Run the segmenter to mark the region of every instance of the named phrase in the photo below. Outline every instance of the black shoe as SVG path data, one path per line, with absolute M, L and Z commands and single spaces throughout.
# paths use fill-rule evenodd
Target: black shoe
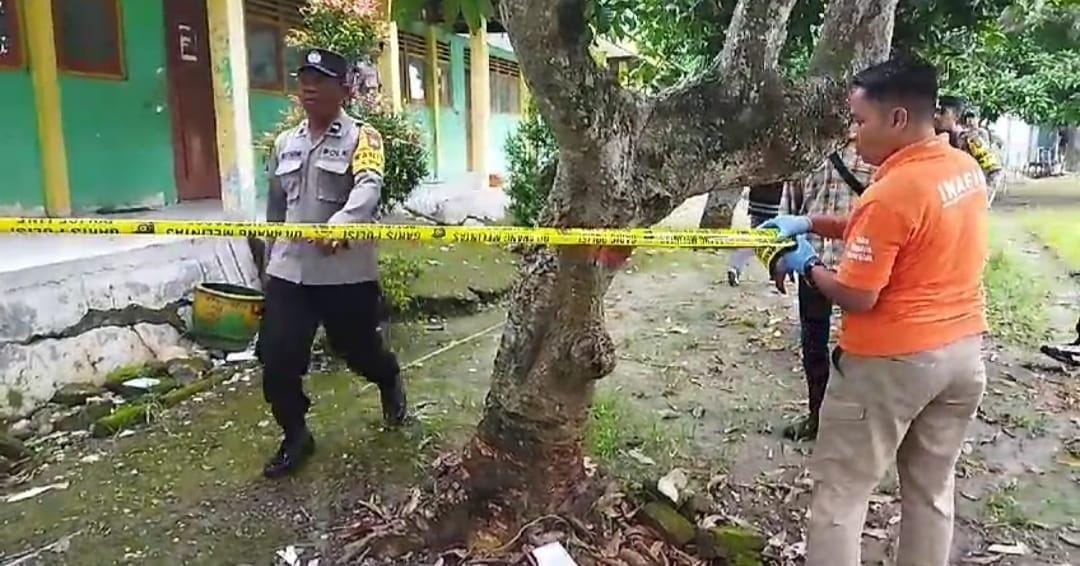
M 263 473 L 264 477 L 271 479 L 281 478 L 298 470 L 307 460 L 315 450 L 315 443 L 311 433 L 304 429 L 301 433 L 286 436 L 275 455 L 266 463 Z
M 400 373 L 393 380 L 391 385 L 380 387 L 380 397 L 385 425 L 389 427 L 398 427 L 404 424 L 407 417 L 407 401 L 403 383 Z
M 785 427 L 783 431 L 783 436 L 788 439 L 799 442 L 816 439 L 818 428 L 818 419 L 808 416 Z
M 736 287 L 740 285 L 740 275 L 739 271 L 734 268 L 730 268 L 727 272 L 727 278 L 729 286 Z
M 1076 367 L 1080 367 L 1080 347 L 1074 345 L 1056 346 L 1044 345 L 1039 349 L 1042 353 L 1063 364 Z

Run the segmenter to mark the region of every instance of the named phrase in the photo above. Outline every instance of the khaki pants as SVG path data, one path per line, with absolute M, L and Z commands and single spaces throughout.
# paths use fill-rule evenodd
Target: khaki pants
M 895 458 L 899 474 L 902 505 L 902 519 L 897 566 L 947 566 L 953 530 L 954 494 L 954 468 L 969 426 L 981 400 L 987 375 L 981 357 L 982 338 L 977 336 L 955 342 L 940 349 L 903 357 L 877 358 L 845 354 L 838 359 L 836 375 L 830 380 L 820 417 L 820 427 L 810 469 L 815 481 L 807 548 L 807 566 L 859 566 L 860 544 L 870 496 Z

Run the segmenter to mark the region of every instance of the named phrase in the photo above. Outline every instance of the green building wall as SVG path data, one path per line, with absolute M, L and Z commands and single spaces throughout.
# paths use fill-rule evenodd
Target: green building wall
M 0 191 L 0 209 L 37 213 L 42 211 L 44 206 L 42 167 L 34 100 L 29 73 L 24 69 L 7 70 L 3 68 L 0 72 L 0 122 L 5 132 L 4 150 L 0 152 L 0 171 L 4 171 Z
M 275 132 L 284 114 L 293 103 L 288 96 L 284 94 L 264 91 L 251 90 L 249 94 L 249 109 L 253 140 L 257 141 L 269 133 Z M 255 155 L 255 164 L 256 190 L 260 198 L 266 196 L 268 189 L 266 167 L 266 162 L 260 151 L 256 150 Z
M 120 0 L 126 76 L 123 80 L 80 76 L 67 73 L 60 74 L 61 103 L 73 209 L 84 211 L 142 205 L 172 204 L 177 201 L 174 174 L 171 121 L 168 101 L 163 0 Z M 14 132 L 20 143 L 8 143 L 0 154 L 0 168 L 7 178 L 0 189 L 0 209 L 40 213 L 44 207 L 42 168 L 33 95 L 28 70 L 0 70 L 0 121 L 6 132 Z M 440 40 L 450 44 L 452 105 L 440 107 L 439 180 L 453 182 L 469 174 L 469 105 L 467 99 L 469 76 L 464 62 L 469 39 L 440 31 Z M 284 112 L 292 103 L 286 94 L 252 90 L 249 105 L 254 139 L 275 130 Z M 507 136 L 517 127 L 519 115 L 491 114 L 489 129 L 489 166 L 493 172 L 506 171 L 505 144 Z M 423 130 L 428 147 L 432 148 L 433 125 L 431 108 L 409 107 L 407 111 Z M 265 165 L 261 155 L 256 155 L 257 194 L 264 196 L 267 189 Z M 513 54 L 492 48 L 492 56 L 514 60 Z
M 171 128 L 168 99 L 163 11 L 162 0 L 121 0 L 126 78 L 121 80 L 84 77 L 61 73 L 61 100 L 72 201 L 74 209 L 91 209 L 142 204 L 172 203 L 176 201 Z
M 440 159 L 440 178 L 450 180 L 457 179 L 468 173 L 468 149 L 469 141 L 468 136 L 469 116 L 466 96 L 468 92 L 466 86 L 468 79 L 465 67 L 465 52 L 469 40 L 451 34 L 444 34 L 442 39 L 450 45 L 452 106 L 443 106 L 440 113 L 440 131 L 442 139 L 439 155 Z
M 509 171 L 509 164 L 506 157 L 506 143 L 508 138 L 517 128 L 521 118 L 520 114 L 497 113 L 492 111 L 489 121 L 489 132 L 487 149 L 488 153 L 488 167 L 491 172 L 505 174 Z M 511 52 L 493 47 L 490 50 L 490 57 L 517 62 L 516 56 Z

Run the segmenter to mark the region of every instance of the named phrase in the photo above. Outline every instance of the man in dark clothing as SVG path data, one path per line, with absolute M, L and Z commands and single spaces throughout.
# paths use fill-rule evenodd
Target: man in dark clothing
M 296 470 L 314 451 L 314 441 L 304 419 L 311 402 L 303 392 L 302 377 L 308 370 L 312 343 L 320 322 L 324 326 L 332 351 L 343 356 L 350 368 L 379 386 L 384 420 L 388 426 L 401 425 L 406 416 L 406 400 L 396 357 L 385 349 L 378 331 L 380 295 L 376 244 L 372 242 L 322 241 L 286 241 L 270 243 L 265 307 L 257 350 L 264 369 L 263 394 L 285 435 L 280 447 L 264 468 L 265 477 L 276 478 Z M 320 49 L 308 50 L 298 71 L 301 101 L 307 120 L 278 136 L 268 164 L 269 184 L 267 222 L 350 224 L 375 222 L 382 187 L 385 159 L 381 135 L 373 128 L 347 115 L 342 108 L 348 97 L 349 64 L 339 54 Z
M 750 219 L 750 226 L 755 227 L 777 216 L 784 185 L 783 181 L 752 186 L 749 190 L 748 201 L 748 212 Z M 754 255 L 754 249 L 739 249 L 732 254 L 730 266 L 727 273 L 729 285 L 738 286 L 740 282 L 742 272 Z
M 870 184 L 876 168 L 866 163 L 856 152 L 853 135 L 844 146 L 831 154 L 802 182 L 789 184 L 785 189 L 779 212 L 785 215 L 819 215 L 846 216 L 850 214 L 863 191 Z M 829 346 L 834 303 L 800 277 L 798 288 L 798 297 L 802 362 L 808 390 L 808 412 L 805 417 L 786 427 L 782 433 L 791 440 L 813 440 L 816 436 L 819 424 L 819 414 L 830 376 Z M 808 238 L 826 266 L 834 268 L 840 263 L 844 252 L 843 239 L 827 239 L 811 234 Z

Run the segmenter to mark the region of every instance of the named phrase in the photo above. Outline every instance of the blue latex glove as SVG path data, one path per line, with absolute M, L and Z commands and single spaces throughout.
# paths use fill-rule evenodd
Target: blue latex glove
M 819 256 L 817 252 L 804 235 L 800 235 L 795 238 L 797 247 L 783 255 L 777 262 L 772 276 L 778 290 L 786 295 L 785 280 L 794 278 L 795 274 L 806 276 L 807 268 L 811 261 Z
M 810 233 L 812 226 L 809 216 L 780 215 L 761 224 L 756 228 L 763 229 L 778 229 L 780 238 L 787 239 L 797 236 Z

